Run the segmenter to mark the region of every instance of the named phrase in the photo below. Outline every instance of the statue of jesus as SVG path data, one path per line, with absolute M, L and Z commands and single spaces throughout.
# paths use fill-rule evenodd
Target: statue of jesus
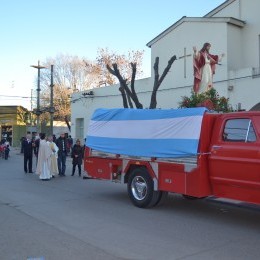
M 224 54 L 219 55 L 221 56 L 209 54 L 209 52 L 211 45 L 210 43 L 204 43 L 203 48 L 199 51 L 197 51 L 197 49 L 194 45 L 193 50 L 193 57 L 194 79 L 194 84 L 193 89 L 195 93 L 202 93 L 207 91 L 211 88 L 212 88 L 213 75 L 215 72 L 215 65 L 219 63 L 224 55 Z

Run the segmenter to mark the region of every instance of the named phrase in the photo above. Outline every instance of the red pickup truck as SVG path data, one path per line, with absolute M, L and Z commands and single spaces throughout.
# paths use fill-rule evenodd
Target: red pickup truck
M 93 178 L 113 181 L 127 184 L 127 189 L 129 197 L 134 205 L 141 208 L 152 207 L 159 203 L 161 199 L 165 197 L 168 192 L 178 193 L 188 198 L 201 198 L 212 196 L 237 200 L 256 204 L 260 205 L 260 112 L 251 112 L 237 112 L 221 114 L 215 113 L 205 113 L 202 120 L 197 155 L 188 157 L 178 158 L 165 158 L 134 156 L 130 156 L 103 152 L 92 149 L 88 147 L 85 148 L 84 169 L 89 177 Z

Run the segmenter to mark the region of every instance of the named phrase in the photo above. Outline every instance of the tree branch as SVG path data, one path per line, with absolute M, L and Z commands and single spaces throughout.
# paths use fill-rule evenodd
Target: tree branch
M 155 109 L 157 105 L 157 98 L 156 100 L 157 92 L 158 90 L 165 77 L 169 71 L 173 63 L 176 59 L 176 55 L 172 56 L 168 62 L 168 64 L 166 68 L 165 68 L 163 73 L 161 77 L 159 77 L 159 57 L 156 57 L 154 65 L 154 84 L 152 93 L 151 97 L 150 106 L 149 108 L 151 109 Z
M 176 59 L 176 55 L 175 55 L 173 56 L 172 56 L 168 62 L 168 64 L 166 68 L 165 68 L 163 73 L 158 82 L 158 84 L 157 89 L 158 89 L 165 77 L 169 71 L 173 63 L 177 58 Z
M 126 92 L 127 96 L 128 96 L 132 99 L 135 104 L 136 108 L 143 108 L 142 104 L 139 101 L 135 92 L 134 92 L 135 94 L 132 93 L 128 86 L 126 82 L 126 79 L 123 79 L 123 78 L 120 73 L 120 72 L 116 63 L 113 63 L 112 65 L 113 69 L 108 65 L 106 65 L 107 68 L 109 72 L 113 75 L 117 77 L 120 83 L 120 88 L 123 87 L 125 92 Z M 131 105 L 130 103 L 129 105 Z M 135 78 L 135 75 L 134 76 Z M 122 92 L 121 93 L 122 95 Z M 124 101 L 123 102 L 124 104 Z

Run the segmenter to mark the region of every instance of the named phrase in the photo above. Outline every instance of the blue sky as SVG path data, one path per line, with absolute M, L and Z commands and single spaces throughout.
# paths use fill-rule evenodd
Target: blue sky
M 224 0 L 149 0 L 97 0 L 93 1 L 87 0 L 47 0 L 43 1 L 21 0 L 0 0 L 0 30 L 1 34 L 0 49 L 1 53 L 0 66 L 0 105 L 22 105 L 30 110 L 30 99 L 31 89 L 36 90 L 37 70 L 30 67 L 30 65 L 37 65 L 38 60 L 44 61 L 49 57 L 55 57 L 59 54 L 75 55 L 92 60 L 96 58 L 98 48 L 107 48 L 120 54 L 125 54 L 130 50 L 145 50 L 143 64 L 144 76 L 150 76 L 150 49 L 145 45 L 151 40 L 178 20 L 183 16 L 194 17 L 201 17 L 224 2 Z

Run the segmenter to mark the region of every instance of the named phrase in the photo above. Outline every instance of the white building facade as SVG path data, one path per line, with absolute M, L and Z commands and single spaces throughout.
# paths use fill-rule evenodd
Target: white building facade
M 173 55 L 177 55 L 177 60 L 173 63 L 172 67 L 161 85 L 157 94 L 157 108 L 177 108 L 182 96 L 190 96 L 193 85 L 193 62 L 192 57 L 194 45 L 199 51 L 205 42 L 209 42 L 212 46 L 210 50 L 211 54 L 219 54 L 224 53 L 225 55 L 220 64 L 216 68 L 216 73 L 213 79 L 213 85 L 219 94 L 228 98 L 233 109 L 260 110 L 260 17 L 258 13 L 260 9 L 260 0 L 228 0 L 203 17 L 183 17 L 156 37 L 146 45 L 151 48 L 151 78 L 142 79 L 135 82 L 136 91 L 140 101 L 145 107 L 149 107 L 154 78 L 153 65 L 156 57 L 159 57 L 159 73 L 161 75 L 169 60 Z M 78 138 L 82 139 L 86 136 L 89 120 L 94 110 L 101 107 L 110 108 L 114 108 L 123 107 L 122 98 L 117 86 L 106 86 L 108 87 L 96 88 L 89 92 L 80 92 L 73 94 L 72 99 L 71 134 L 73 138 Z

